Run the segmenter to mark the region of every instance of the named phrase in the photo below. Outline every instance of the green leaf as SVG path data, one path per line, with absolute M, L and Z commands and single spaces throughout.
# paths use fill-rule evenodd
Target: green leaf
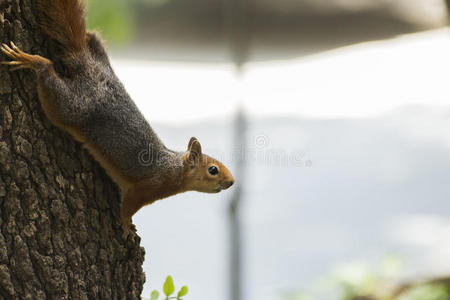
M 178 293 L 177 298 L 179 298 L 183 296 L 187 295 L 188 291 L 188 287 L 187 286 L 183 286 Z
M 159 297 L 159 292 L 157 290 L 153 290 L 151 294 L 151 296 L 150 300 L 157 300 Z
M 169 275 L 166 279 L 165 284 L 164 282 L 163 290 L 164 292 L 167 297 L 174 293 L 175 289 L 173 282 L 173 278 Z

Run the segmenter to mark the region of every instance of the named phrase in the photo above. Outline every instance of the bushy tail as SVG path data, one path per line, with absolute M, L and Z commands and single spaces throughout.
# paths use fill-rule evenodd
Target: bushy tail
M 74 56 L 86 49 L 86 27 L 84 2 L 81 0 L 36 0 L 39 22 L 44 32 L 57 43 L 64 55 L 70 55 Z

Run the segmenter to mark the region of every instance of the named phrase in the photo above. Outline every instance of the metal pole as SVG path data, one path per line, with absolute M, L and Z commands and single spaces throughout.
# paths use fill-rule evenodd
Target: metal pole
M 230 235 L 230 290 L 231 300 L 242 300 L 242 234 L 240 214 L 240 210 L 242 202 L 242 185 L 244 187 L 245 159 L 246 122 L 244 113 L 242 109 L 239 109 L 235 122 L 235 156 L 236 162 L 235 175 L 237 180 L 235 189 L 229 205 Z
M 244 185 L 244 170 L 246 122 L 242 106 L 237 114 L 235 121 L 235 151 L 236 167 L 234 171 L 236 182 L 234 192 L 229 204 L 230 264 L 230 268 L 229 273 L 230 279 L 230 300 L 242 300 L 242 232 L 240 216 L 240 210 L 242 199 L 242 188 Z M 247 0 L 225 0 L 225 22 L 229 43 L 231 58 L 236 68 L 237 81 L 242 74 L 243 67 L 248 57 L 248 42 L 249 38 L 247 10 Z
M 249 45 L 248 13 L 247 12 L 248 0 L 225 0 L 225 8 L 226 12 L 225 17 L 225 25 L 229 42 L 230 52 L 232 61 L 235 65 L 238 72 L 240 72 L 243 66 L 248 59 Z

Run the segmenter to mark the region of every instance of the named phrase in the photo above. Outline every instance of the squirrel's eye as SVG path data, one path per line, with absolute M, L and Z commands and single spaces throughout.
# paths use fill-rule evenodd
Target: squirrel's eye
M 212 166 L 208 168 L 208 170 L 209 174 L 213 175 L 217 175 L 219 172 L 218 168 L 216 166 Z

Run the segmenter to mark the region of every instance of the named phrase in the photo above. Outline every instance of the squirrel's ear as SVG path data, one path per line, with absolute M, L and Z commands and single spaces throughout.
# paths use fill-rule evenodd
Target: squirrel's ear
M 193 136 L 189 142 L 188 147 L 188 151 L 187 160 L 191 166 L 195 166 L 200 160 L 202 155 L 202 151 L 200 142 L 195 138 Z
M 190 151 L 192 144 L 194 141 L 198 141 L 197 138 L 193 137 L 191 137 L 188 144 L 187 150 Z

